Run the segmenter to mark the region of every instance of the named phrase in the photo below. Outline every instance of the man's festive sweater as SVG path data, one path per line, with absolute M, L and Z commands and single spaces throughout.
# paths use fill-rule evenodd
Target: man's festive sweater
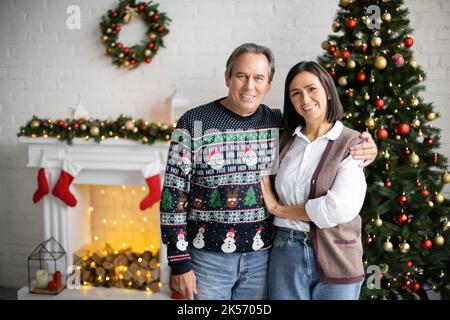
M 263 175 L 272 170 L 278 153 L 279 128 L 282 124 L 281 110 L 271 109 L 265 105 L 260 105 L 255 113 L 246 117 L 233 113 L 222 105 L 220 99 L 190 110 L 180 118 L 172 135 L 160 206 L 162 238 L 168 249 L 168 260 L 174 274 L 180 274 L 191 270 L 188 246 L 209 251 L 229 253 L 237 252 L 241 253 L 269 249 L 272 243 L 272 216 L 266 211 L 262 198 L 260 182 Z

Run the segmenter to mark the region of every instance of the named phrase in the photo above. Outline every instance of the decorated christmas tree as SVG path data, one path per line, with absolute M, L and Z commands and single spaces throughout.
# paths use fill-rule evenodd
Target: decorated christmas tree
M 250 187 L 246 193 L 246 195 L 244 199 L 244 202 L 246 206 L 252 206 L 256 204 L 257 202 L 257 201 L 254 189 L 253 187 Z
M 362 233 L 364 252 L 364 264 L 368 273 L 361 294 L 361 299 L 426 299 L 440 294 L 442 299 L 449 299 L 450 254 L 449 219 L 449 202 L 441 193 L 445 183 L 450 183 L 450 176 L 447 172 L 447 159 L 438 152 L 440 141 L 440 130 L 433 125 L 433 120 L 439 117 L 431 103 L 424 101 L 420 94 L 425 88 L 422 83 L 426 75 L 414 58 L 414 41 L 409 23 L 408 11 L 401 0 L 341 0 L 335 20 L 332 25 L 333 34 L 321 45 L 326 52 L 318 59 L 333 77 L 346 113 L 344 124 L 359 131 L 368 130 L 376 140 L 379 151 L 376 161 L 365 170 L 368 186 L 365 202 L 361 212 L 363 222 Z
M 210 206 L 213 208 L 222 206 L 221 205 L 221 198 L 220 193 L 217 188 L 212 193 L 210 199 Z

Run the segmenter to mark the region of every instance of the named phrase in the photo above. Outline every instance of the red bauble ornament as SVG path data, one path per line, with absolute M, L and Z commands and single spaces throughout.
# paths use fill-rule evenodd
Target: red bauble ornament
M 412 288 L 411 288 L 413 292 L 418 292 L 421 288 L 421 286 L 419 282 L 415 281 L 412 286 Z
M 138 8 L 139 11 L 143 11 L 145 9 L 145 5 L 139 5 Z
M 379 128 L 378 130 L 377 128 L 376 135 L 379 140 L 384 140 L 388 138 L 388 131 L 384 128 Z
M 411 152 L 407 147 L 404 152 L 406 156 L 407 154 L 408 156 L 412 153 Z
M 347 18 L 346 23 L 346 27 L 350 29 L 354 29 L 356 26 L 358 22 L 357 21 L 357 20 L 351 17 L 349 18 Z
M 367 44 L 366 46 L 365 44 L 361 46 L 360 49 L 361 52 L 364 53 L 367 51 Z
M 331 69 L 329 72 L 329 73 L 331 76 L 335 76 L 336 72 L 334 69 Z
M 76 122 L 72 124 L 72 126 L 75 130 L 76 129 L 79 127 L 79 123 L 77 122 Z
M 402 55 L 398 53 L 393 56 L 392 57 L 393 62 L 395 66 L 396 67 L 398 68 L 404 65 L 404 59 Z
M 438 154 L 436 153 L 434 153 L 433 160 L 434 163 L 437 163 L 438 161 Z
M 116 46 L 116 48 L 121 49 L 123 48 L 123 44 L 121 43 L 117 43 Z
M 337 49 L 336 50 L 336 46 L 330 46 L 327 48 L 327 52 L 331 55 L 335 55 L 333 54 L 335 53 Z
M 350 90 L 346 91 L 347 98 L 348 97 L 353 97 L 353 90 Z
M 373 238 L 369 235 L 368 234 L 364 241 L 365 244 L 367 245 L 371 245 L 373 242 Z
M 131 59 L 130 62 L 131 65 L 135 65 L 136 64 L 136 60 L 135 59 Z
M 428 137 L 424 139 L 424 142 L 425 144 L 430 146 L 433 145 L 433 139 L 430 137 Z
M 121 31 L 121 27 L 119 26 L 117 26 L 114 28 L 116 32 L 120 32 Z
M 149 57 L 150 58 L 146 58 L 145 61 L 147 64 L 151 63 L 152 59 Z
M 404 99 L 403 101 L 400 97 L 399 100 L 399 105 L 403 105 L 404 103 Z
M 404 195 L 400 195 L 396 198 L 396 202 L 401 206 L 402 206 L 406 205 L 407 201 L 407 197 L 403 194 Z
M 430 194 L 429 190 L 424 187 L 424 188 L 420 190 L 421 195 L 424 197 L 428 197 Z
M 391 188 L 392 184 L 392 183 L 388 178 L 385 183 L 385 187 L 387 188 Z
M 407 261 L 406 264 L 408 267 L 412 267 L 413 266 L 413 262 L 411 261 Z
M 362 83 L 363 82 L 364 82 L 366 78 L 366 73 L 365 75 L 364 71 L 359 71 L 357 75 L 357 81 Z
M 147 48 L 149 49 L 153 49 L 155 45 L 155 43 L 154 42 L 150 42 L 147 44 Z
M 343 61 L 348 61 L 348 60 L 350 57 L 350 51 L 345 49 L 346 50 L 342 50 L 341 53 L 341 54 Z
M 431 249 L 432 247 L 432 241 L 428 239 L 423 239 L 421 243 L 421 245 L 422 249 L 427 250 Z
M 403 213 L 394 217 L 394 222 L 401 226 L 402 226 L 408 222 L 408 218 L 407 214 Z
M 127 47 L 126 46 L 123 50 L 123 51 L 125 54 L 129 54 L 130 53 L 130 49 Z
M 145 122 L 141 124 L 140 127 L 141 130 L 144 131 L 148 129 L 148 126 Z
M 374 103 L 375 108 L 378 110 L 382 109 L 384 106 L 384 100 L 380 98 L 377 98 Z
M 155 22 L 159 20 L 159 16 L 157 15 L 153 15 L 152 18 L 153 21 Z
M 159 33 L 163 33 L 164 31 L 164 27 L 163 26 L 159 26 L 157 30 Z
M 410 130 L 410 125 L 407 123 L 398 123 L 394 128 L 394 133 L 396 134 L 404 137 L 408 135 Z
M 409 290 L 411 285 L 411 281 L 409 280 L 404 280 L 401 285 L 401 286 L 403 290 L 407 291 Z
M 421 182 L 418 180 L 417 179 L 415 184 L 417 188 L 421 186 Z
M 410 37 L 408 37 L 404 39 L 403 44 L 404 42 L 405 47 L 411 47 L 414 43 L 413 39 Z
M 69 124 L 67 122 L 63 121 L 61 126 L 64 128 L 68 128 Z
M 112 17 L 117 17 L 118 13 L 115 11 L 114 10 L 111 14 Z

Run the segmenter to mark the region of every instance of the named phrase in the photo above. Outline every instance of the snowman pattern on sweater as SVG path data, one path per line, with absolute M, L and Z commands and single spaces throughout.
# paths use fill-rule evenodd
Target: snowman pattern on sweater
M 193 246 L 197 249 L 202 249 L 205 245 L 204 237 L 204 233 L 206 229 L 206 228 L 204 224 L 199 227 L 198 232 L 196 236 L 193 241 Z
M 235 238 L 236 230 L 232 229 L 231 229 L 227 231 L 226 238 L 224 239 L 224 243 L 222 244 L 221 249 L 224 253 L 232 253 L 236 251 L 236 247 L 235 242 L 236 242 Z
M 185 232 L 183 231 L 179 231 L 177 235 L 177 240 L 176 246 L 179 251 L 186 251 L 188 244 L 188 243 L 185 239 Z
M 256 251 L 259 250 L 264 247 L 264 243 L 261 236 L 261 233 L 263 229 L 263 227 L 259 227 L 253 239 L 252 249 Z

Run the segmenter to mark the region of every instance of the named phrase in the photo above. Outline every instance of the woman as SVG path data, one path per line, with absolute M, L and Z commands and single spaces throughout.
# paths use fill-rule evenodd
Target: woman
M 262 183 L 263 197 L 267 208 L 275 217 L 274 222 L 276 233 L 269 262 L 269 299 L 276 299 L 329 300 L 344 299 L 349 300 L 358 299 L 364 275 L 362 260 L 361 223 L 359 212 L 362 206 L 366 190 L 366 183 L 361 162 L 353 159 L 349 153 L 349 147 L 358 140 L 359 133 L 346 127 L 339 121 L 344 114 L 336 88 L 331 77 L 321 66 L 314 62 L 300 62 L 289 71 L 285 85 L 284 112 L 285 130 L 281 138 L 280 166 L 275 181 L 275 188 L 279 198 L 279 202 L 272 191 L 269 179 L 265 177 Z

